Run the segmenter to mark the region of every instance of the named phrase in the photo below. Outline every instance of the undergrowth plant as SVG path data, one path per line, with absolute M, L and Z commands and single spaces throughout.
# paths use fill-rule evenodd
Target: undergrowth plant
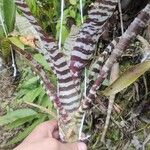
M 96 0 L 91 4 L 88 12 L 84 19 L 84 23 L 81 23 L 80 19 L 79 1 L 70 0 L 65 6 L 64 11 L 64 15 L 62 27 L 62 44 L 65 48 L 65 43 L 67 43 L 69 55 L 59 49 L 57 40 L 59 39 L 60 23 L 59 19 L 60 15 L 60 2 L 56 1 L 51 1 L 47 3 L 49 9 L 44 8 L 46 0 L 39 1 L 34 0 L 28 1 L 14 0 L 19 12 L 16 16 L 16 25 L 25 26 L 25 30 L 21 30 L 20 26 L 16 26 L 17 33 L 13 34 L 7 38 L 17 53 L 19 53 L 28 63 L 31 67 L 33 71 L 38 77 L 33 76 L 29 68 L 23 70 L 24 75 L 20 84 L 17 96 L 17 101 L 23 101 L 32 106 L 36 107 L 36 109 L 26 108 L 13 111 L 0 118 L 0 125 L 7 125 L 7 128 L 11 129 L 27 123 L 32 126 L 29 126 L 9 143 L 10 144 L 15 143 L 21 140 L 30 133 L 33 128 L 38 124 L 49 118 L 54 117 L 58 120 L 60 136 L 61 140 L 68 142 L 73 142 L 87 138 L 81 136 L 82 132 L 83 124 L 87 111 L 90 110 L 91 104 L 96 99 L 98 90 L 102 91 L 101 94 L 108 96 L 118 93 L 133 82 L 146 71 L 150 68 L 150 61 L 146 61 L 132 68 L 120 77 L 106 89 L 103 92 L 101 87 L 103 82 L 109 74 L 112 67 L 118 60 L 129 45 L 146 25 L 150 17 L 150 2 L 145 7 L 134 20 L 125 32 L 118 38 L 114 38 L 112 42 L 103 50 L 94 63 L 91 61 L 97 49 L 99 40 L 105 31 L 105 26 L 110 23 L 110 18 L 114 15 L 118 2 L 117 0 Z M 71 32 L 68 23 L 71 17 L 74 22 L 73 24 L 79 26 L 75 34 Z M 87 70 L 87 75 L 84 77 L 85 66 Z M 34 16 L 40 16 L 37 21 Z M 67 38 L 69 36 L 70 43 L 68 43 Z M 30 35 L 28 31 L 33 31 Z M 53 110 L 55 106 L 56 111 Z M 49 34 L 45 33 L 46 30 Z M 33 14 L 30 12 L 30 8 Z M 134 73 L 134 78 L 132 75 Z
M 0 47 L 0 57 L 4 58 L 2 64 L 0 64 L 1 66 L 5 65 L 11 69 L 12 71 L 13 76 L 14 80 L 15 80 L 19 72 L 18 72 L 15 60 L 15 57 L 13 49 L 8 39 L 7 38 L 10 33 L 14 30 L 15 19 L 16 13 L 16 7 L 13 1 L 5 1 L 5 2 L 2 0 L 0 2 L 0 40 L 1 38 Z

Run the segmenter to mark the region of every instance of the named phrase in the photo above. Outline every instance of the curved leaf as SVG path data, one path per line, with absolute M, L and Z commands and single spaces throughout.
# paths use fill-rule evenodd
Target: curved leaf
M 37 114 L 32 116 L 21 118 L 13 122 L 8 124 L 8 125 L 5 126 L 5 129 L 10 129 L 8 130 L 13 129 L 14 129 L 28 122 L 30 122 L 34 120 L 34 119 L 38 117 L 38 115 Z
M 137 79 L 147 71 L 150 69 L 150 61 L 145 61 L 147 62 L 144 62 L 140 64 L 136 65 L 132 67 L 121 75 L 120 77 L 107 88 L 103 91 L 102 92 L 105 96 L 109 96 L 115 94 L 119 92 L 133 83 Z
M 7 114 L 1 117 L 0 118 L 0 126 L 4 126 L 3 125 L 11 123 L 19 119 L 25 118 L 26 117 L 33 116 L 37 114 L 38 113 L 31 109 L 19 109 L 11 112 L 10 112 Z
M 15 0 L 3 0 L 3 7 L 4 21 L 7 27 L 7 29 L 9 33 L 13 31 L 15 21 L 16 7 L 14 1 Z
M 21 49 L 24 49 L 24 44 L 20 41 L 18 37 L 11 37 L 9 38 L 8 38 L 12 44 L 13 44 Z

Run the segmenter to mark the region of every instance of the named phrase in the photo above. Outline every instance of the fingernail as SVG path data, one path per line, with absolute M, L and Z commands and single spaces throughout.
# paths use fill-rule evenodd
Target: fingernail
M 87 150 L 87 148 L 85 144 L 86 143 L 78 143 L 78 150 Z

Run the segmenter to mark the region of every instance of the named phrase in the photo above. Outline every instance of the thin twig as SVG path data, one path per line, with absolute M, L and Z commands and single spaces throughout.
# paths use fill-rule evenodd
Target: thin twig
M 121 29 L 122 35 L 124 32 L 124 28 L 122 15 L 122 11 L 121 4 L 120 0 L 118 0 L 119 13 L 120 17 Z
M 145 145 L 150 141 L 150 133 L 146 138 L 143 143 L 143 150 L 145 149 Z
M 61 0 L 61 16 L 60 25 L 59 38 L 59 51 L 61 49 L 62 37 L 62 29 L 63 25 L 64 11 L 64 0 Z
M 109 124 L 111 116 L 111 113 L 112 111 L 115 98 L 115 95 L 111 95 L 109 98 L 109 102 L 108 106 L 107 115 L 104 128 L 101 138 L 101 141 L 104 142 L 105 137 Z M 110 81 L 110 85 L 112 83 L 118 78 L 119 74 L 119 63 L 115 63 L 112 68 L 111 70 Z

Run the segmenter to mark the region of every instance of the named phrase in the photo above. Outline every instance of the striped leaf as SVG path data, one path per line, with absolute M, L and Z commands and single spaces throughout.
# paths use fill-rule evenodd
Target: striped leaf
M 85 67 L 91 58 L 96 48 L 97 43 L 100 37 L 103 32 L 103 28 L 106 24 L 108 20 L 113 14 L 117 4 L 117 0 L 96 0 L 95 3 L 92 4 L 91 9 L 88 14 L 87 18 L 85 22 L 82 26 L 79 32 L 78 37 L 76 40 L 75 45 L 71 54 L 71 57 L 70 68 L 72 72 L 73 76 L 77 78 L 80 77 Z

